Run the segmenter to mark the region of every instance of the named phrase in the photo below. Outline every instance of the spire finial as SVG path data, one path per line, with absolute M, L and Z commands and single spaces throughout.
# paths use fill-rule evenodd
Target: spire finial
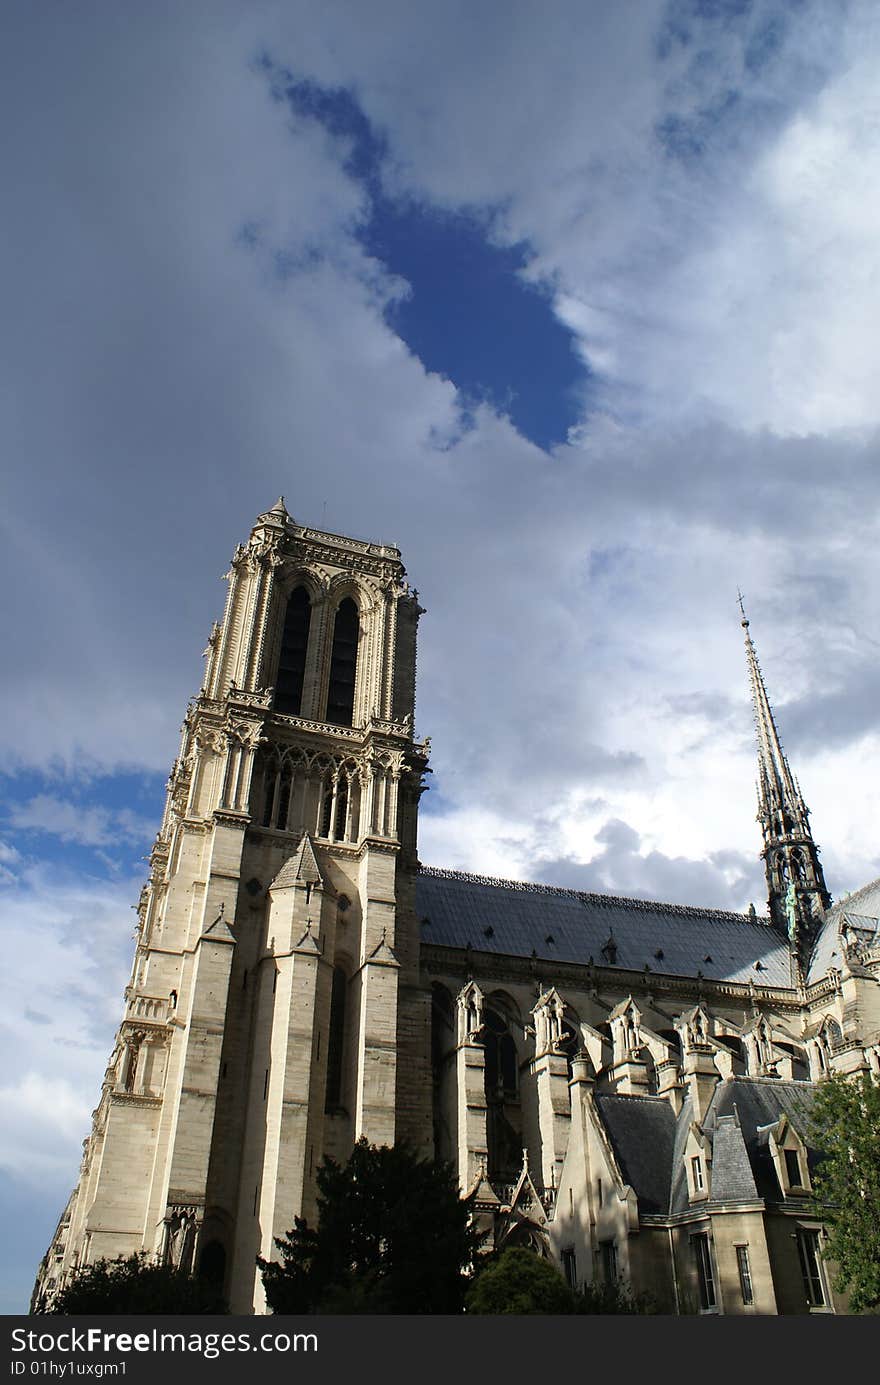
M 744 629 L 749 629 L 749 621 L 746 615 L 744 607 L 744 600 L 743 595 L 740 589 L 738 589 L 737 596 L 738 603 L 741 611 L 741 623 Z

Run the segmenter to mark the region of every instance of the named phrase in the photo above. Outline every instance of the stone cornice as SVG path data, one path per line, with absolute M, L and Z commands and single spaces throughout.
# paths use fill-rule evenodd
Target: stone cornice
M 280 548 L 282 556 L 306 562 L 315 562 L 337 567 L 354 567 L 374 575 L 397 576 L 403 573 L 400 550 L 395 546 L 360 540 L 311 528 L 288 524 Z
M 719 981 L 704 977 L 676 976 L 655 972 L 631 971 L 552 959 L 519 957 L 495 952 L 489 953 L 431 943 L 423 938 L 421 944 L 422 967 L 430 974 L 473 972 L 494 979 L 521 979 L 524 984 L 532 984 L 536 977 L 552 978 L 555 985 L 567 983 L 581 990 L 611 990 L 643 995 L 692 997 L 697 989 L 705 998 L 720 997 L 745 1006 L 757 1003 L 781 1010 L 800 1011 L 802 1007 L 796 990 L 752 987 L 748 984 Z
M 396 855 L 400 853 L 400 843 L 396 840 L 371 835 L 364 838 L 358 846 L 357 855 L 360 860 L 368 850 L 382 853 Z
M 372 717 L 362 726 L 349 726 L 326 722 L 270 711 L 264 720 L 264 730 L 269 736 L 274 732 L 299 733 L 308 737 L 319 737 L 322 743 L 340 741 L 350 745 L 369 747 L 374 744 L 381 745 L 386 741 L 393 743 L 394 748 L 398 748 L 400 742 L 405 742 L 417 758 L 427 758 L 429 743 L 414 741 L 412 724 L 407 721 L 398 722 Z M 295 737 L 291 737 L 290 743 L 295 743 Z
M 763 1212 L 767 1207 L 765 1200 L 752 1198 L 699 1202 L 684 1210 L 674 1213 L 661 1213 L 649 1214 L 640 1212 L 639 1221 L 647 1229 L 658 1229 L 705 1221 L 709 1215 L 723 1215 L 728 1213 Z
M 249 813 L 243 810 L 228 808 L 218 808 L 213 811 L 212 819 L 215 824 L 245 828 L 251 823 L 251 817 Z M 211 872 L 216 875 L 220 872 Z

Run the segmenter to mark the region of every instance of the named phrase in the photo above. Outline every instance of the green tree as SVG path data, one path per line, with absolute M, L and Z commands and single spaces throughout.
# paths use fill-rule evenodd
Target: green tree
M 476 1275 L 467 1293 L 465 1310 L 470 1314 L 507 1314 L 528 1315 L 571 1314 L 577 1311 L 576 1298 L 558 1270 L 534 1251 L 523 1247 L 510 1247 L 486 1262 Z
M 460 1198 L 456 1176 L 449 1165 L 420 1159 L 404 1146 L 376 1147 L 361 1138 L 344 1166 L 326 1157 L 317 1171 L 318 1219 L 315 1229 L 300 1217 L 286 1237 L 275 1240 L 281 1261 L 258 1259 L 268 1303 L 274 1313 L 456 1313 L 461 1311 L 468 1267 L 478 1249 L 480 1234 L 472 1227 L 469 1202 Z
M 173 1267 L 152 1262 L 144 1251 L 112 1260 L 103 1259 L 74 1271 L 64 1288 L 55 1293 L 46 1305 L 37 1305 L 35 1312 L 56 1315 L 145 1314 L 205 1314 L 226 1313 L 228 1309 L 216 1285 L 181 1272 Z
M 869 1311 L 880 1306 L 880 1087 L 865 1073 L 851 1080 L 837 1074 L 819 1084 L 811 1111 L 810 1137 L 822 1154 L 812 1176 L 818 1208 L 830 1233 L 823 1254 L 838 1264 L 835 1288 L 848 1291 L 853 1312 Z
M 633 1296 L 626 1284 L 619 1281 L 611 1284 L 596 1283 L 585 1285 L 577 1292 L 575 1312 L 579 1314 L 610 1315 L 628 1314 L 633 1315 L 654 1315 L 657 1311 L 655 1301 L 648 1295 Z

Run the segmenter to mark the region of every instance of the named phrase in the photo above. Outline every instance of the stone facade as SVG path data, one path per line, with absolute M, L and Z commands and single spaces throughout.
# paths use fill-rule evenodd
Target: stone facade
M 831 908 L 801 797 L 783 756 L 745 619 L 747 654 L 758 723 L 761 804 L 770 915 L 766 919 L 491 880 L 419 867 L 415 828 L 430 746 L 413 738 L 419 596 L 408 587 L 398 549 L 302 528 L 278 501 L 233 556 L 225 614 L 210 636 L 203 687 L 189 707 L 140 906 L 137 944 L 125 1009 L 76 1185 L 37 1280 L 49 1292 L 80 1264 L 141 1249 L 221 1281 L 234 1312 L 264 1311 L 256 1255 L 272 1256 L 273 1239 L 315 1212 L 316 1170 L 325 1154 L 343 1160 L 359 1136 L 451 1160 L 491 1244 L 529 1243 L 556 1260 L 573 1283 L 618 1277 L 671 1312 L 842 1312 L 821 1259 L 822 1229 L 812 1211 L 805 1117 L 813 1084 L 831 1071 L 880 1073 L 880 881 Z

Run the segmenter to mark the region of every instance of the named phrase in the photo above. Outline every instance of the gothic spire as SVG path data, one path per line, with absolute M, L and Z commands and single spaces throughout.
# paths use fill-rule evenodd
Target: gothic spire
M 809 812 L 783 749 L 750 632 L 741 592 L 739 598 L 756 725 L 758 756 L 758 820 L 761 825 L 764 844 L 763 855 L 767 880 L 771 921 L 788 934 L 798 971 L 805 972 L 811 947 L 823 915 L 831 900 L 826 887 L 818 851 L 809 828 Z

